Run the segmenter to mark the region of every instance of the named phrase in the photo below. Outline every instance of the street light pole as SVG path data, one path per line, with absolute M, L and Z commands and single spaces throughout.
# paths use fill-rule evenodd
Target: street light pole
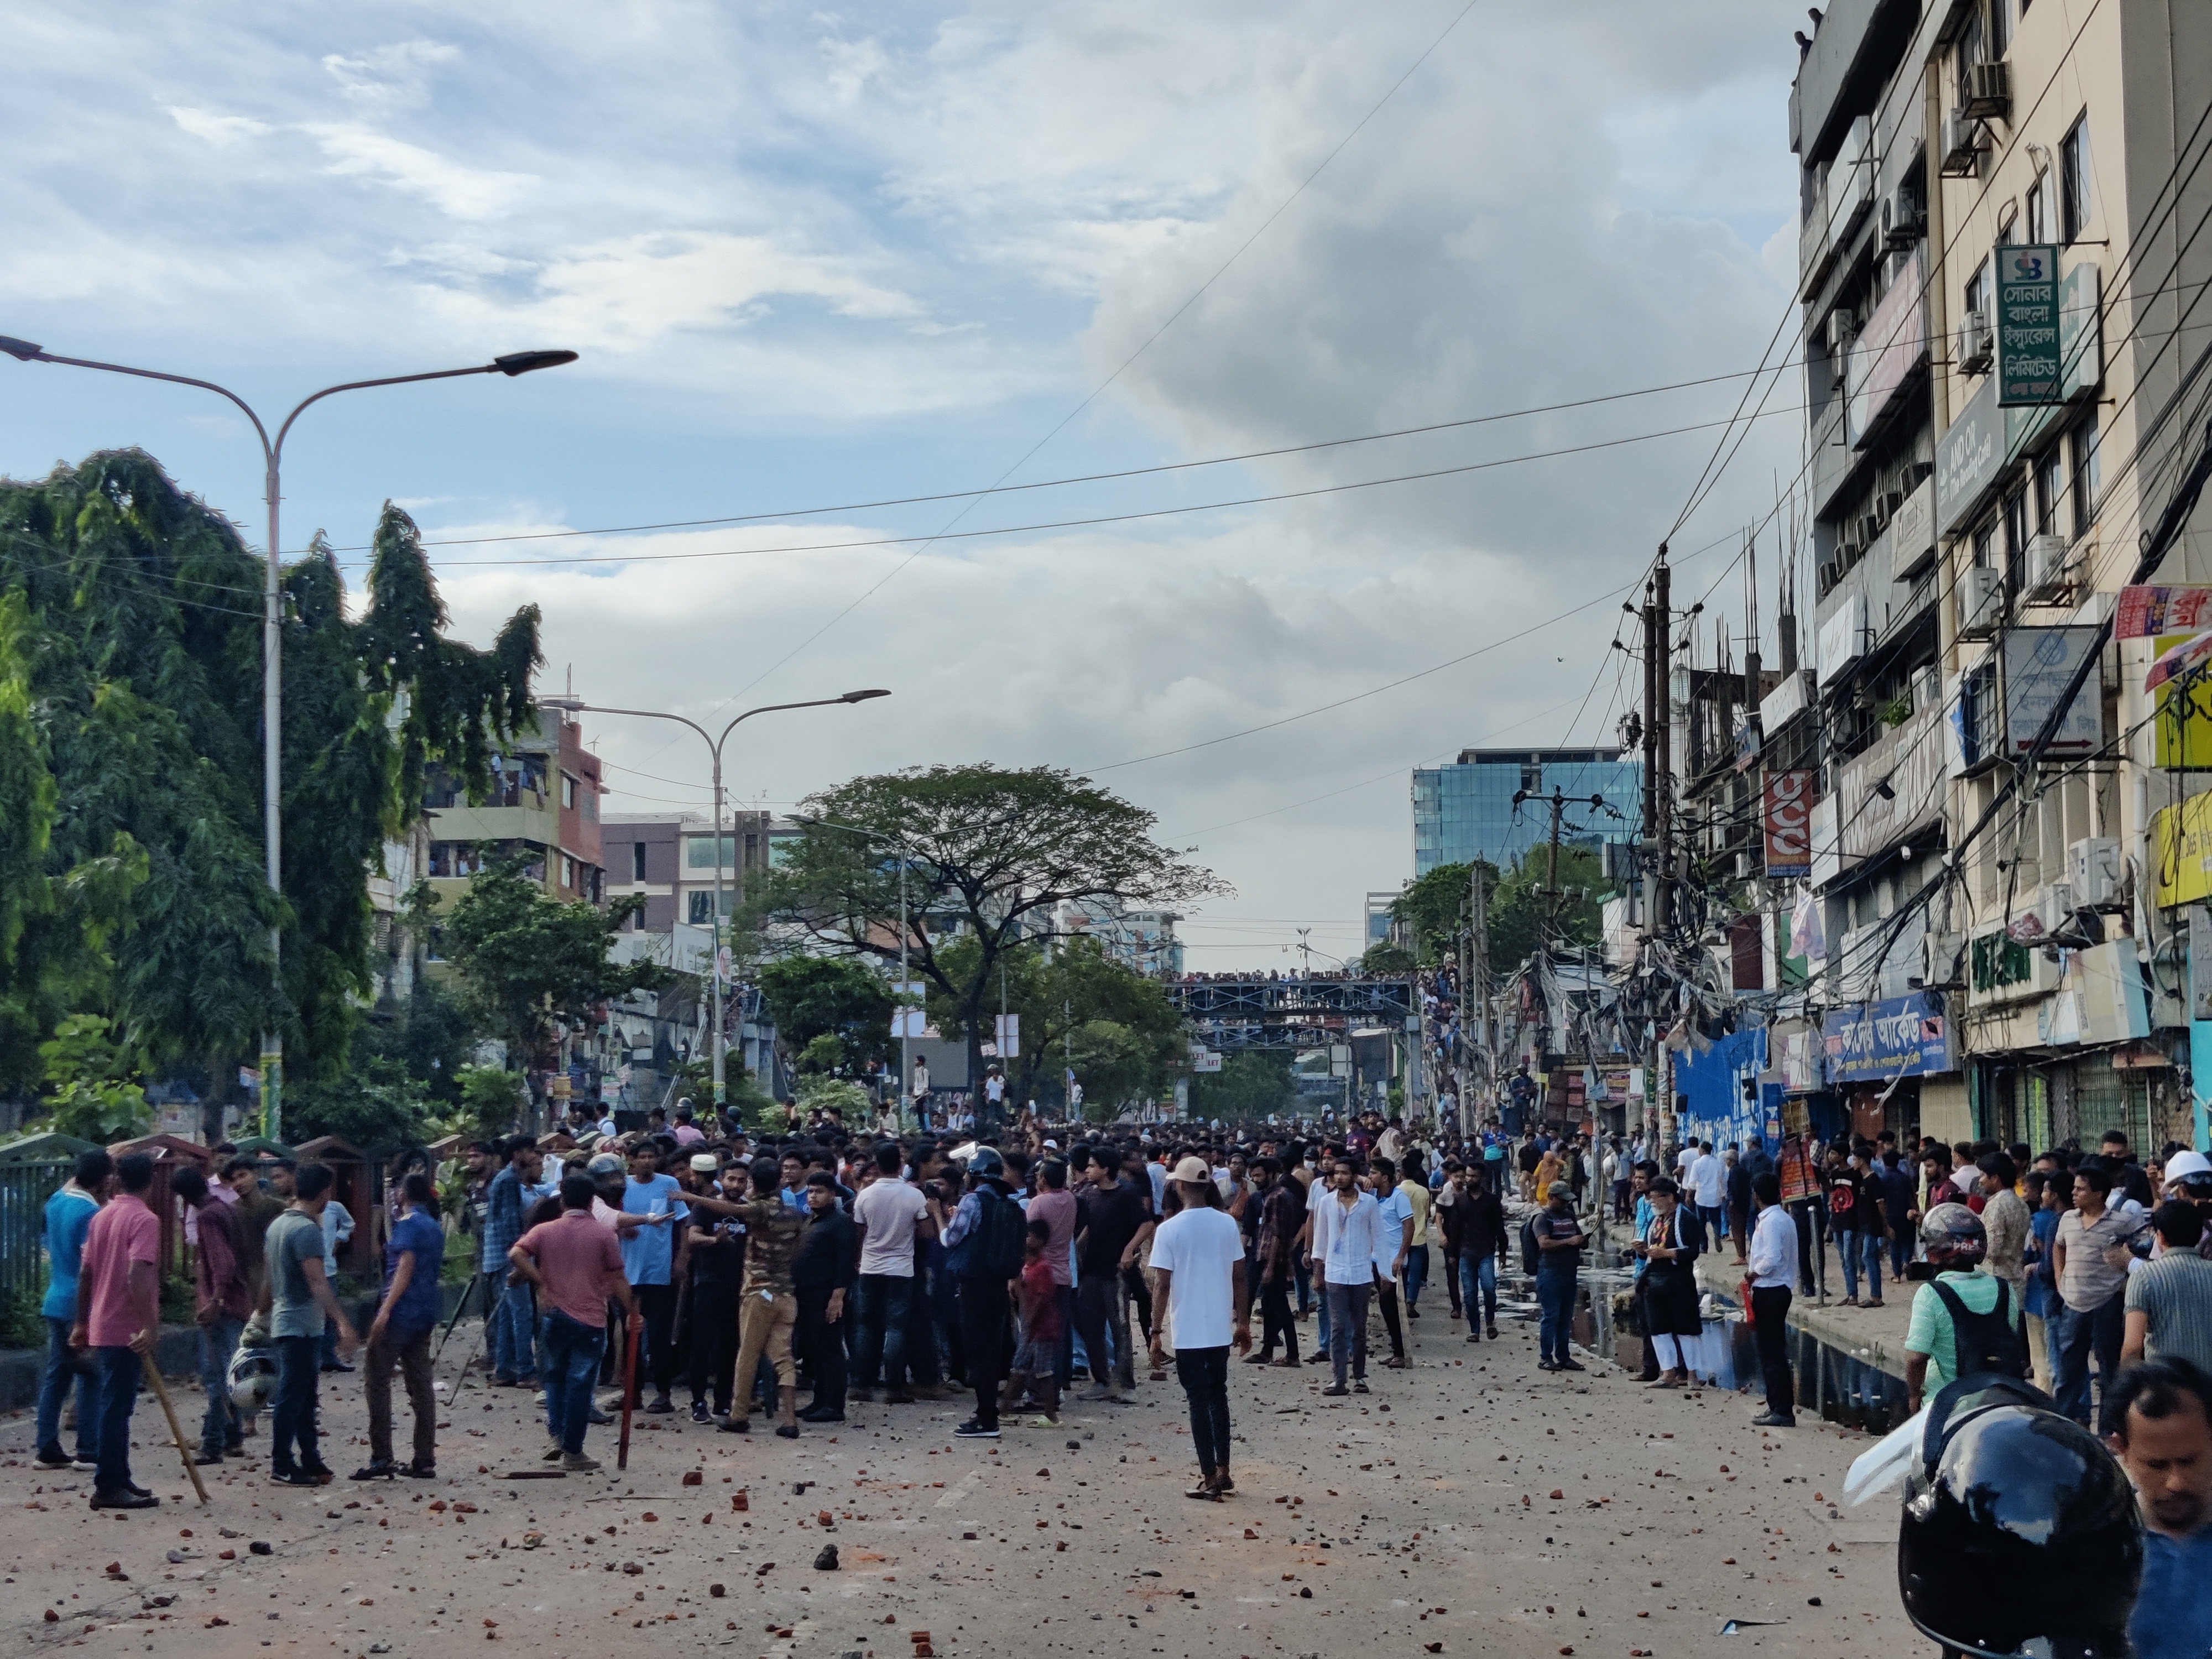
M 341 392 L 495 373 L 511 377 L 577 361 L 578 354 L 569 350 L 534 350 L 505 355 L 487 364 L 347 382 L 323 388 L 303 399 L 283 418 L 272 441 L 260 416 L 240 396 L 217 383 L 198 378 L 48 353 L 35 343 L 0 335 L 0 352 L 22 362 L 76 367 L 192 386 L 215 392 L 236 406 L 252 424 L 264 451 L 267 535 L 263 627 L 264 793 L 265 880 L 271 893 L 281 896 L 282 566 L 279 525 L 282 447 L 294 422 L 312 404 Z M 261 1062 L 264 1134 L 281 1139 L 283 1046 L 282 1030 L 270 1030 L 262 1037 Z M 281 951 L 281 928 L 272 924 L 270 939 L 273 981 Z
M 835 697 L 755 707 L 730 720 L 719 738 L 710 737 L 706 729 L 686 717 L 662 711 L 646 711 L 590 705 L 569 696 L 541 698 L 541 705 L 571 711 L 666 720 L 685 726 L 698 734 L 709 746 L 713 793 L 715 889 L 711 972 L 711 1060 L 714 1103 L 718 1113 L 726 1103 L 725 1017 L 720 957 L 724 915 L 722 747 L 738 725 L 757 714 L 802 708 L 855 703 L 891 695 L 886 689 L 871 689 L 848 692 Z

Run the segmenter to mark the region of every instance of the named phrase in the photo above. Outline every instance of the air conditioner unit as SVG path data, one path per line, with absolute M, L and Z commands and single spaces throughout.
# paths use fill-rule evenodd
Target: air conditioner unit
M 1820 561 L 1818 567 L 1818 590 L 1822 596 L 1832 590 L 1841 579 L 1844 567 L 1839 560 Z
M 1857 321 L 1855 311 L 1851 307 L 1839 307 L 1827 315 L 1826 321 L 1826 342 L 1830 356 L 1840 356 L 1848 350 L 1857 332 Z
M 2074 889 L 2069 882 L 2055 882 L 2045 885 L 2036 911 L 2047 933 L 2066 933 L 2073 931 L 2075 903 Z
M 1978 172 L 1984 140 L 1979 122 L 1963 107 L 1952 109 L 1944 118 L 1942 132 L 1943 150 L 1939 171 L 1946 177 L 1972 177 Z
M 2008 113 L 2010 100 L 2008 64 L 2003 61 L 1977 63 L 1969 67 L 1962 94 L 1961 106 L 1966 114 L 1979 118 L 2002 118 Z
M 2025 584 L 2031 595 L 2039 598 L 2058 596 L 2069 585 L 2069 547 L 2064 536 L 2046 533 L 2030 537 L 2024 553 Z
M 1958 635 L 1963 639 L 1984 639 L 1993 634 L 2002 619 L 2003 596 L 2001 574 L 1993 568 L 1970 564 L 1961 573 L 1958 590 Z
M 1954 985 L 1960 981 L 1960 959 L 1965 944 L 1963 935 L 1954 933 L 1931 931 L 1924 935 L 1923 940 L 1923 985 L 1929 987 Z
M 1907 252 L 1926 234 L 1926 212 L 1917 191 L 1901 185 L 1882 201 L 1880 222 L 1884 244 L 1891 252 Z
M 1902 507 L 1905 498 L 1904 491 L 1893 489 L 1881 492 L 1876 498 L 1877 511 L 1885 522 L 1894 516 Z
M 2072 842 L 2068 850 L 2068 877 L 2077 904 L 2100 908 L 2118 905 L 2120 893 L 2120 866 L 2118 842 L 2113 838 L 2093 837 Z
M 1856 521 L 1861 542 L 1869 546 L 1881 536 L 1884 521 L 1879 515 L 1869 514 L 1860 517 Z
M 1971 310 L 1964 314 L 1958 331 L 1954 366 L 1961 374 L 1985 374 L 1992 365 L 1994 343 L 1988 313 Z

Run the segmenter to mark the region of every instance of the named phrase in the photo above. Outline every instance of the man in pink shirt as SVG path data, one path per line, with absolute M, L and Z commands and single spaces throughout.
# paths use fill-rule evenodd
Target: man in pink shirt
M 149 1491 L 132 1484 L 129 1463 L 130 1427 L 144 1357 L 151 1353 L 159 1328 L 159 1221 L 144 1199 L 153 1179 L 153 1158 L 146 1153 L 131 1153 L 118 1160 L 114 1168 L 120 1192 L 90 1220 L 82 1258 L 76 1320 L 70 1339 L 72 1348 L 91 1350 L 99 1372 L 99 1456 L 89 1505 L 96 1509 L 151 1509 L 160 1502 Z
M 1055 1357 L 1055 1382 L 1064 1390 L 1071 1381 L 1074 1321 L 1074 1281 L 1072 1246 L 1079 1219 L 1078 1200 L 1067 1189 L 1067 1165 L 1057 1158 L 1046 1158 L 1036 1166 L 1040 1188 L 1030 1200 L 1026 1212 L 1027 1220 L 1045 1222 L 1048 1230 L 1043 1256 L 1052 1277 L 1058 1332 Z
M 571 1173 L 561 1182 L 562 1216 L 526 1231 L 508 1253 L 514 1269 L 538 1290 L 544 1313 L 539 1374 L 547 1393 L 547 1425 L 552 1438 L 544 1460 L 558 1462 L 564 1470 L 587 1474 L 601 1467 L 581 1450 L 605 1335 L 607 1300 L 613 1297 L 633 1320 L 637 1310 L 614 1230 L 599 1224 L 592 1215 L 596 1194 L 589 1175 Z

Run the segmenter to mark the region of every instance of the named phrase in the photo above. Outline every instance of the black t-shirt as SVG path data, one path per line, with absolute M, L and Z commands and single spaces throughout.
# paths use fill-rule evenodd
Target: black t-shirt
M 1147 1218 L 1147 1208 L 1130 1184 L 1123 1181 L 1109 1188 L 1093 1188 L 1079 1197 L 1078 1231 L 1088 1233 L 1079 1256 L 1079 1270 L 1082 1276 L 1109 1275 L 1119 1272 L 1121 1255 Z
M 1863 1175 L 1855 1170 L 1847 1169 L 1833 1177 L 1829 1185 L 1829 1206 L 1832 1225 L 1838 1231 L 1878 1234 L 1883 1231 L 1882 1194 L 1880 1181 L 1870 1174 Z
M 696 1285 L 738 1287 L 742 1282 L 746 1240 L 746 1224 L 742 1217 L 702 1217 L 712 1228 L 712 1242 L 708 1238 L 707 1227 L 696 1228 L 691 1241 L 689 1258 Z

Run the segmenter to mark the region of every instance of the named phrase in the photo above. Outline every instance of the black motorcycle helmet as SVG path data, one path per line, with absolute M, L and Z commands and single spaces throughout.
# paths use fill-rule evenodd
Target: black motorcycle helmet
M 1984 1373 L 1955 1380 L 1931 1401 L 1921 1458 L 1906 1480 L 1898 1571 L 1904 1608 L 1917 1630 L 1949 1652 L 1978 1659 L 2125 1659 L 2131 1650 L 2126 1633 L 2142 1571 L 2143 1543 L 2136 1498 L 2123 1468 L 2089 1431 L 2049 1409 L 2045 1395 L 2014 1379 Z

